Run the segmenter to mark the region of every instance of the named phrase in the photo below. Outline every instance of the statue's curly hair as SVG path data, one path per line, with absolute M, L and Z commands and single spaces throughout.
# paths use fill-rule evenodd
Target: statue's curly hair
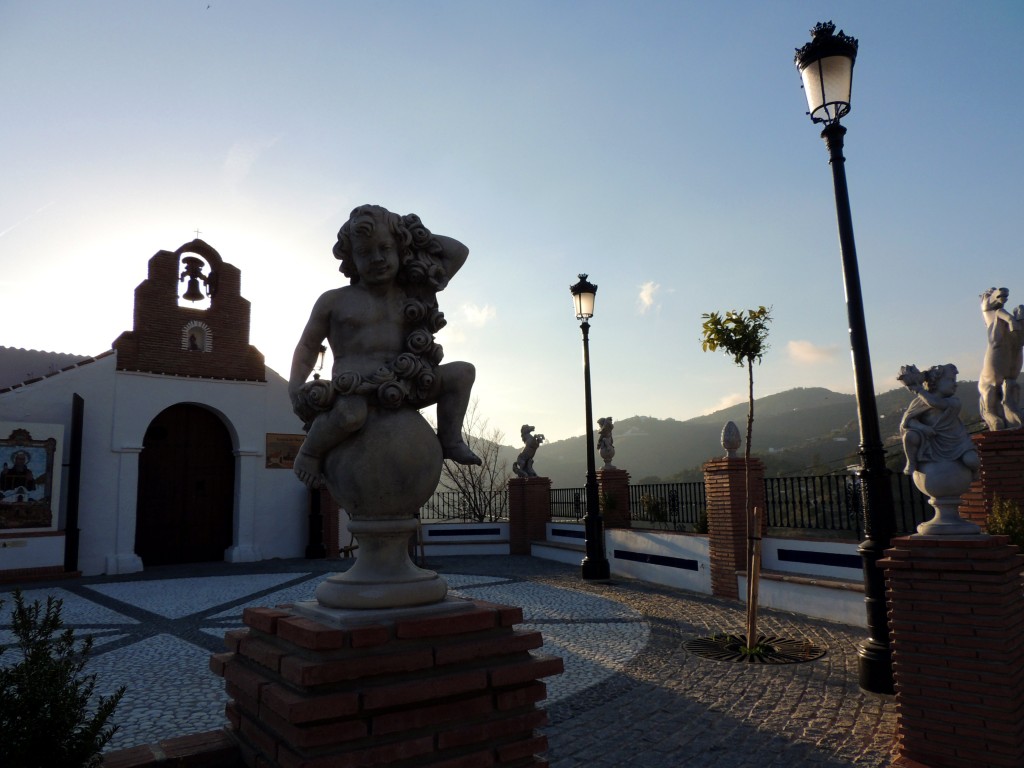
M 372 234 L 378 226 L 386 226 L 388 230 L 395 238 L 399 251 L 400 265 L 404 266 L 405 262 L 411 254 L 411 248 L 413 240 L 411 231 L 406 227 L 401 216 L 376 205 L 362 205 L 352 210 L 349 218 L 338 232 L 337 241 L 333 248 L 334 257 L 341 261 L 339 269 L 353 284 L 359 282 L 359 277 L 352 255 L 351 235 L 361 235 L 366 236 Z

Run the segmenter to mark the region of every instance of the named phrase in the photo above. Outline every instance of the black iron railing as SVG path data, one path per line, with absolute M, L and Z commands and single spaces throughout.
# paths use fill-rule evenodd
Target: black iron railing
M 837 533 L 860 540 L 863 536 L 863 514 L 859 479 L 849 474 L 836 475 L 774 478 L 765 478 L 765 504 L 768 527 Z M 919 523 L 930 518 L 932 513 L 926 497 L 913 484 L 910 477 L 894 472 L 891 476 L 895 518 L 895 534 L 913 533 Z
M 579 488 L 555 489 L 550 490 L 551 517 L 552 521 L 582 521 L 587 511 L 586 490 L 583 486 Z
M 632 523 L 638 527 L 680 531 L 701 532 L 706 522 L 706 504 L 704 482 L 685 483 L 642 484 L 629 486 L 630 504 L 630 515 Z
M 436 492 L 420 510 L 420 520 L 427 521 L 448 520 L 470 522 L 495 522 L 508 520 L 508 494 L 506 490 L 498 491 L 480 491 L 469 495 L 454 491 Z
M 764 478 L 766 515 L 769 528 L 819 532 L 858 540 L 863 537 L 863 516 L 858 478 L 848 474 L 771 478 Z M 706 521 L 706 496 L 703 482 L 629 485 L 630 515 L 634 527 L 679 531 L 702 532 Z M 476 494 L 471 497 L 452 491 L 436 493 L 421 509 L 420 518 L 425 521 L 495 522 L 508 520 L 508 493 L 504 490 Z M 913 484 L 911 478 L 894 472 L 892 478 L 896 534 L 913 533 L 919 523 L 930 518 L 933 512 L 924 495 Z M 586 514 L 586 496 L 585 487 L 550 490 L 551 520 L 561 522 L 582 521 Z

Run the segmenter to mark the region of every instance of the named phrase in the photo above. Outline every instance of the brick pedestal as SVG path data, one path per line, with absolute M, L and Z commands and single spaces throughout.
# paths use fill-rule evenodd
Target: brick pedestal
M 546 526 L 551 519 L 550 502 L 551 480 L 545 477 L 511 478 L 508 483 L 509 503 L 509 523 L 510 553 L 516 555 L 531 555 L 531 541 L 544 541 L 547 535 Z
M 897 538 L 880 563 L 886 577 L 898 718 L 898 747 L 903 765 L 933 768 L 1020 768 L 1024 763 L 1024 597 L 1021 574 L 1024 558 L 1005 536 L 914 536 Z
M 604 500 L 602 514 L 605 528 L 629 528 L 631 523 L 629 488 L 629 473 L 625 470 L 610 468 L 597 470 L 596 474 L 600 498 Z
M 995 497 L 1017 501 L 1024 508 L 1024 430 L 989 431 L 973 435 L 972 439 L 981 459 L 981 477 L 972 484 L 968 492 L 963 495 L 959 511 L 962 517 L 979 525 L 985 530 L 988 517 L 992 510 Z
M 746 492 L 744 459 L 723 457 L 703 464 L 709 532 L 709 552 L 711 564 L 712 593 L 717 596 L 739 599 L 736 573 L 747 569 L 746 559 L 747 539 L 745 502 Z M 759 460 L 751 458 L 749 475 L 750 491 L 750 507 L 764 508 L 764 464 Z
M 522 620 L 522 609 L 480 602 L 448 600 L 459 609 L 416 615 L 374 623 L 371 611 L 356 624 L 335 626 L 305 618 L 288 609 L 245 609 L 245 629 L 227 633 L 228 652 L 211 657 L 211 669 L 225 679 L 228 695 L 227 715 L 247 767 L 256 768 L 343 768 L 361 766 L 414 766 L 426 768 L 455 768 L 541 766 L 548 764 L 534 755 L 547 749 L 546 738 L 535 730 L 546 723 L 546 713 L 535 705 L 546 697 L 546 686 L 538 679 L 563 672 L 562 659 L 529 653 L 543 644 L 541 633 L 514 630 Z

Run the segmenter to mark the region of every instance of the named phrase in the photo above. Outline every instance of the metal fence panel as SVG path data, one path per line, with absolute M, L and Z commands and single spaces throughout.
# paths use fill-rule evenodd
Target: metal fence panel
M 704 483 L 700 482 L 682 483 L 641 484 L 629 486 L 630 502 L 630 515 L 633 526 L 640 522 L 643 527 L 648 527 L 678 531 L 694 531 L 702 525 L 702 517 L 706 515 L 706 501 Z
M 836 533 L 860 540 L 864 535 L 864 519 L 860 479 L 852 474 L 773 478 L 764 478 L 768 528 L 776 528 Z M 913 533 L 919 523 L 931 517 L 932 513 L 926 496 L 919 491 L 908 476 L 894 472 L 891 477 L 894 506 L 895 534 Z
M 443 491 L 435 493 L 420 510 L 420 520 L 445 520 L 469 522 L 495 522 L 508 520 L 508 495 L 506 490 L 498 491 L 481 491 L 470 496 L 457 491 Z
M 569 488 L 567 489 L 551 489 L 550 494 L 551 516 L 552 521 L 566 522 L 571 521 L 581 521 L 587 514 L 586 493 L 586 488 Z

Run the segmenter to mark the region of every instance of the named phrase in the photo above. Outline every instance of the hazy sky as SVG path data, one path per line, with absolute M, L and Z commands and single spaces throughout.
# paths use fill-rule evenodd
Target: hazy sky
M 439 299 L 450 325 L 437 336 L 449 359 L 475 363 L 479 409 L 514 444 L 525 421 L 554 440 L 584 433 L 582 343 L 568 288 L 583 271 L 600 287 L 590 337 L 595 416 L 689 418 L 745 397 L 746 375 L 725 356 L 700 351 L 702 312 L 772 305 L 771 348 L 755 374 L 759 396 L 803 385 L 852 392 L 853 383 L 832 184 L 826 148 L 808 117 L 792 55 L 816 22 L 830 19 L 860 41 L 845 153 L 876 388 L 892 389 L 900 365 L 954 362 L 966 378 L 976 379 L 986 341 L 977 295 L 988 286 L 1009 286 L 1013 305 L 1024 301 L 1024 261 L 1020 244 L 1024 67 L 1020 53 L 1024 2 L 1002 2 L 701 2 L 510 0 L 267 2 L 212 0 L 73 2 L 3 0 L 0 4 L 0 273 L 5 345 L 97 355 L 132 324 L 133 291 L 153 254 L 200 236 L 242 271 L 242 292 L 253 306 L 252 339 L 274 369 L 286 376 L 294 346 L 318 293 L 344 283 L 330 250 L 352 207 L 368 202 L 419 215 L 429 228 L 467 243 L 471 258 Z

